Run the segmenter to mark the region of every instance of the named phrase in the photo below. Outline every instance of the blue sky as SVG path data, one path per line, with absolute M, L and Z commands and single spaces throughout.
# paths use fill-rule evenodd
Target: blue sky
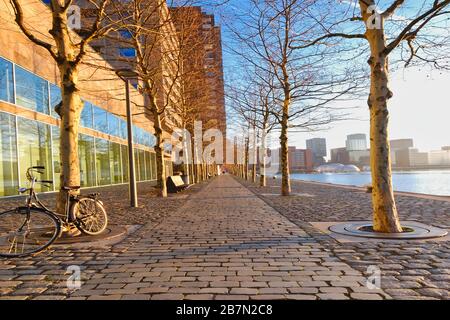
M 442 72 L 430 69 L 426 67 L 420 68 L 415 67 L 407 69 L 401 68 L 391 74 L 391 80 L 390 87 L 394 94 L 393 98 L 389 101 L 390 117 L 390 139 L 413 138 L 416 147 L 424 151 L 434 150 L 450 145 L 450 72 Z M 353 133 L 369 133 L 369 124 L 368 120 L 369 114 L 366 102 L 367 97 L 363 97 L 360 101 L 352 101 L 350 105 L 359 107 L 352 111 L 352 117 L 358 119 L 345 121 L 333 124 L 329 130 L 311 133 L 293 133 L 289 136 L 290 144 L 301 148 L 305 146 L 305 140 L 312 137 L 326 137 L 328 149 L 345 146 L 346 135 Z M 236 61 L 227 48 L 227 44 L 231 42 L 225 26 L 223 26 L 225 77 L 227 81 L 239 72 L 236 68 Z M 398 12 L 398 19 L 408 15 L 414 10 L 410 10 L 424 2 L 420 1 L 410 1 L 406 7 Z M 244 0 L 232 1 L 232 5 L 236 5 L 241 9 L 248 2 Z M 228 13 L 232 12 L 232 7 L 227 7 Z

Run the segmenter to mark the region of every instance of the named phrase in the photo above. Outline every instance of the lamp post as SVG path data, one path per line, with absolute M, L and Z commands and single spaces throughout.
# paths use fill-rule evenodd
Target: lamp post
M 129 189 L 130 201 L 131 207 L 138 207 L 137 190 L 136 176 L 134 156 L 133 141 L 132 117 L 130 97 L 130 86 L 129 82 L 131 78 L 136 78 L 137 73 L 130 69 L 120 69 L 115 73 L 125 82 L 126 92 L 126 103 L 127 125 L 128 154 L 129 164 Z

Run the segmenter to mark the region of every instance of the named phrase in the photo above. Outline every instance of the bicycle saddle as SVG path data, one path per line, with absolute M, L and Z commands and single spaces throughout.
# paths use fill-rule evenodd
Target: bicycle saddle
M 64 186 L 62 189 L 67 191 L 72 190 L 77 190 L 81 188 L 81 186 Z

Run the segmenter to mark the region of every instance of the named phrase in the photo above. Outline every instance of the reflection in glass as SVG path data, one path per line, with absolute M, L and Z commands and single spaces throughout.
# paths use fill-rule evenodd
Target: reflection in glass
M 114 184 L 118 184 L 122 183 L 122 175 L 121 154 L 121 149 L 119 144 L 112 142 L 110 144 L 110 157 L 112 172 L 112 183 Z
M 120 137 L 120 128 L 119 119 L 114 115 L 110 113 L 108 113 L 108 133 L 111 135 L 115 136 Z
M 2 100 L 7 102 L 14 103 L 14 96 L 13 75 L 13 64 L 5 60 L 0 57 L 0 100 Z
M 146 176 L 146 180 L 150 180 L 152 179 L 151 174 L 151 156 L 150 152 L 146 151 L 145 152 L 145 158 Z
M 95 141 L 96 157 L 96 161 L 97 177 L 98 185 L 107 185 L 111 184 L 110 162 L 109 155 L 109 143 L 107 140 L 96 138 Z
M 128 155 L 128 146 L 124 145 L 121 145 L 121 149 L 122 165 L 123 183 L 125 183 L 129 181 L 129 169 L 128 162 L 129 164 Z
M 85 127 L 86 128 L 93 128 L 93 116 L 92 105 L 88 102 L 84 101 L 84 106 L 81 115 L 80 122 L 81 126 Z
M 108 129 L 107 114 L 106 110 L 104 110 L 98 107 L 94 106 L 93 105 L 94 125 L 94 129 L 101 132 L 106 133 L 108 133 Z
M 61 165 L 60 158 L 60 128 L 55 126 L 51 126 L 52 134 L 52 150 L 53 172 L 54 172 L 53 177 L 55 190 L 59 190 L 60 186 Z
M 18 127 L 18 144 L 20 171 L 20 179 L 22 183 L 28 181 L 26 177 L 26 169 L 33 166 L 44 166 L 45 168 L 44 173 L 36 178 L 40 180 L 51 180 L 52 178 L 51 166 L 52 156 L 50 138 L 50 129 L 48 125 L 31 120 L 18 117 L 17 119 Z M 35 189 L 39 192 L 51 191 L 50 187 L 37 185 Z
M 37 76 L 25 70 L 18 66 L 17 65 L 15 69 L 16 85 L 16 103 L 21 106 L 27 108 L 31 109 L 38 112 L 49 114 L 49 109 L 48 82 Z
M 139 148 L 138 152 L 139 158 L 139 167 L 137 167 L 137 169 L 139 172 L 139 181 L 144 181 L 146 180 L 145 163 L 145 154 L 144 150 L 140 150 Z
M 157 173 L 156 158 L 156 154 L 152 152 L 151 155 L 151 180 L 156 180 L 157 178 Z
M 0 196 L 16 195 L 18 187 L 17 164 L 15 121 L 15 117 L 4 113 L 0 113 Z
M 53 84 L 50 84 L 50 114 L 54 117 L 59 119 L 60 118 L 58 114 L 56 113 L 55 108 L 62 100 L 61 93 L 61 91 L 59 87 Z
M 80 170 L 80 179 L 82 187 L 89 187 L 96 186 L 95 156 L 94 139 L 93 137 L 81 134 L 79 136 L 79 148 Z

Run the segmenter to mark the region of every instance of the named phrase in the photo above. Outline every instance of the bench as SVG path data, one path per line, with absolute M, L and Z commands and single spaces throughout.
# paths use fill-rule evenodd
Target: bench
M 166 182 L 167 186 L 167 191 L 170 193 L 176 193 L 184 190 L 190 187 L 190 185 L 185 183 L 180 175 L 176 175 L 178 176 L 170 176 L 168 177 Z

